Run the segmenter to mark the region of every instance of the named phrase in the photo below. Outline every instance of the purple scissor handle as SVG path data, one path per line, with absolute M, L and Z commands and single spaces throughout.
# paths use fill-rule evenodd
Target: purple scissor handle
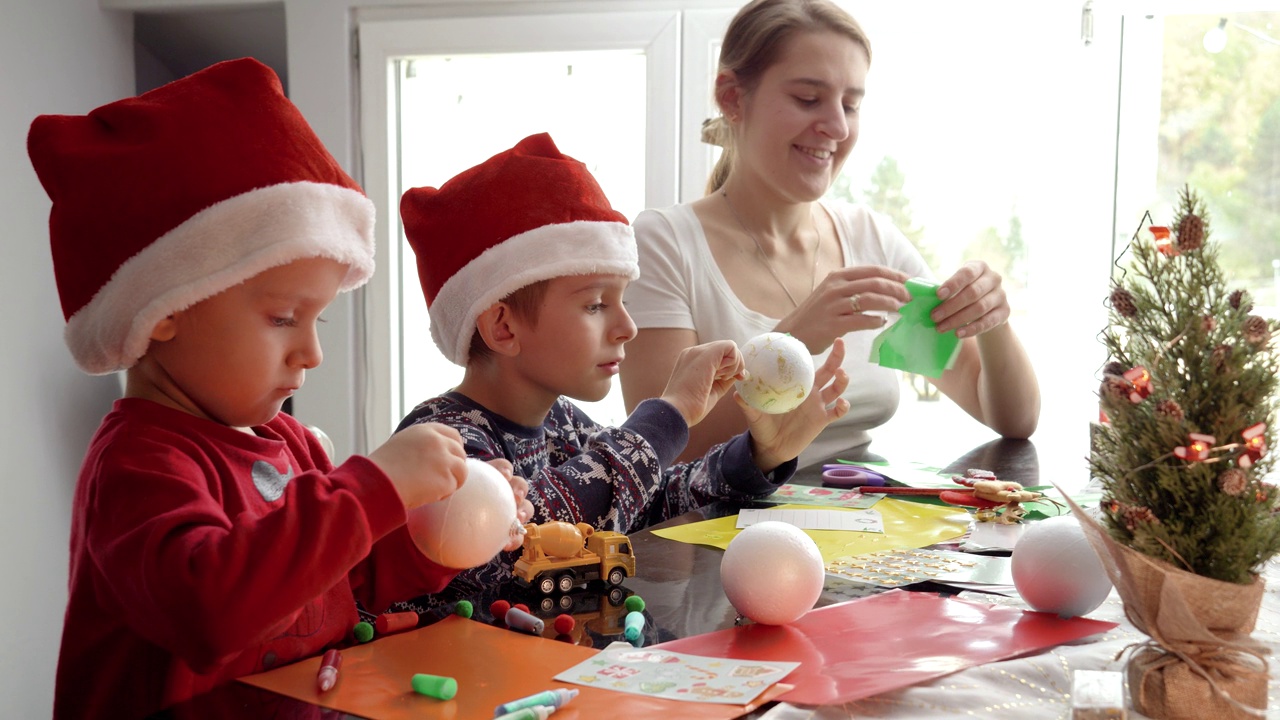
M 823 464 L 822 484 L 829 487 L 846 488 L 869 486 L 884 486 L 888 478 L 879 473 L 864 467 L 844 464 Z

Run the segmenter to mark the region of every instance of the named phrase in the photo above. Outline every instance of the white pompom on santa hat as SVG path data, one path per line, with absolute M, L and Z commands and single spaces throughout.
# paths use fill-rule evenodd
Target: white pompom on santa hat
M 432 338 L 449 361 L 465 366 L 477 318 L 489 307 L 521 288 L 540 281 L 575 275 L 614 274 L 634 279 L 639 276 L 637 251 L 633 232 L 625 217 L 614 209 L 584 164 L 561 153 L 547 133 L 534 135 L 445 182 L 440 188 L 422 187 L 409 189 L 401 199 L 401 214 L 407 238 L 415 252 L 423 291 L 428 305 Z
M 223 62 L 144 94 L 105 105 L 83 116 L 40 116 L 31 124 L 27 149 L 36 173 L 53 203 L 49 223 L 56 280 L 66 322 L 66 341 L 78 365 L 88 373 L 103 374 L 131 367 L 146 352 L 152 330 L 160 320 L 274 267 L 308 257 L 328 257 L 349 266 L 340 290 L 356 288 L 372 275 L 374 206 L 336 162 L 283 91 L 274 71 L 253 59 Z

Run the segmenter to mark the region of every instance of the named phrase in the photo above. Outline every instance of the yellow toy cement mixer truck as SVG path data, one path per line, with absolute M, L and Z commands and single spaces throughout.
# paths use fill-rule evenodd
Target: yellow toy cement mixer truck
M 558 592 L 567 593 L 576 586 L 601 578 L 610 586 L 616 586 L 635 573 L 635 559 L 627 536 L 613 531 L 596 531 L 589 524 L 552 521 L 540 524 L 527 523 L 521 558 L 514 565 L 513 572 L 519 584 L 535 587 L 543 594 Z

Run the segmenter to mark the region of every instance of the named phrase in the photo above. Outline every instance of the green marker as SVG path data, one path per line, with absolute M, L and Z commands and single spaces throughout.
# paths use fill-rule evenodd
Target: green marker
M 413 675 L 411 682 L 412 689 L 419 694 L 443 700 L 450 700 L 456 695 L 458 686 L 455 678 L 420 673 Z

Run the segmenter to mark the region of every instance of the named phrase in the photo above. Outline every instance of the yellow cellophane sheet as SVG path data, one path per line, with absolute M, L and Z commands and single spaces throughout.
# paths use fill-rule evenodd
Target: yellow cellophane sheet
M 818 545 L 824 561 L 828 564 L 839 558 L 883 551 L 920 548 L 964 536 L 969 524 L 969 517 L 965 511 L 955 508 L 884 498 L 871 507 L 882 515 L 884 533 L 875 533 L 839 530 L 804 530 Z M 685 543 L 708 545 L 725 549 L 741 530 L 736 528 L 737 514 L 720 518 L 652 530 L 655 535 Z M 776 509 L 805 509 L 809 506 L 785 504 Z

